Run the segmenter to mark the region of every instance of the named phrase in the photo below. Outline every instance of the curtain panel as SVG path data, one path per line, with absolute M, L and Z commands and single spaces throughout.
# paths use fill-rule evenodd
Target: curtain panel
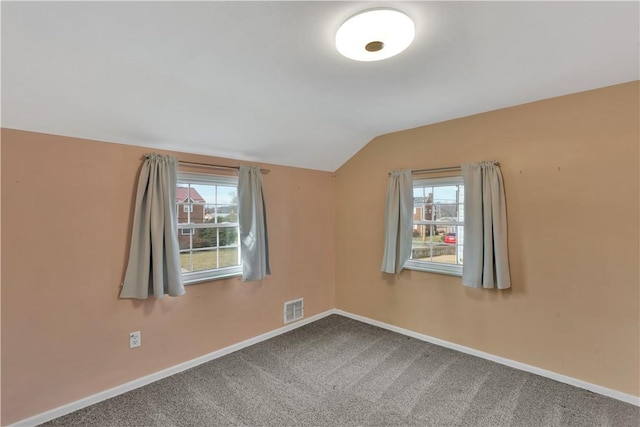
M 509 267 L 507 241 L 507 228 L 506 207 L 503 180 L 499 166 L 492 161 L 462 164 L 462 173 L 465 192 L 464 201 L 465 209 L 464 226 L 463 273 L 462 282 L 465 286 L 477 288 L 492 288 L 505 289 L 511 286 Z
M 160 300 L 164 295 L 179 296 L 185 293 L 182 278 L 177 231 L 177 223 L 175 203 L 177 176 L 177 158 L 167 155 L 147 154 L 139 176 L 128 264 L 121 292 L 120 298 L 146 299 L 151 295 Z
M 238 201 L 240 240 L 243 274 L 243 281 L 256 281 L 261 280 L 270 274 L 268 235 L 266 215 L 266 207 L 264 201 L 261 170 L 255 166 L 241 165 L 239 169 L 238 190 Z
M 389 180 L 386 201 L 386 208 L 384 226 L 385 240 L 381 271 L 392 274 L 401 272 L 411 255 L 413 212 L 413 186 L 412 173 L 410 169 L 392 170 Z

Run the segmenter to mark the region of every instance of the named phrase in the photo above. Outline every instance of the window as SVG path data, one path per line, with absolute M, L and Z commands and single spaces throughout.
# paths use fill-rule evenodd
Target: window
M 405 268 L 462 276 L 464 224 L 464 188 L 461 176 L 444 178 L 415 179 L 413 185 L 414 202 L 412 252 L 410 260 Z
M 185 284 L 238 275 L 242 273 L 239 239 L 237 185 L 237 177 L 220 176 L 179 172 L 176 191 L 177 228 L 183 279 Z

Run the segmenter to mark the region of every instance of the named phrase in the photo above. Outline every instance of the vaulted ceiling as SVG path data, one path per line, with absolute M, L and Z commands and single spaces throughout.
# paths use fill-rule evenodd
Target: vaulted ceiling
M 247 160 L 333 171 L 378 135 L 542 99 L 639 79 L 639 2 L 121 2 L 2 2 L 2 126 L 11 128 Z M 389 6 L 405 11 L 416 23 L 416 40 L 405 52 L 382 62 L 358 62 L 342 57 L 334 47 L 335 31 L 346 18 L 366 8 Z

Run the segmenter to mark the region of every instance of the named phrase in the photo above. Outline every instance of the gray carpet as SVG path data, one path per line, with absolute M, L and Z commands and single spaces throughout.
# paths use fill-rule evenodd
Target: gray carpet
M 333 315 L 290 332 L 149 385 L 43 424 L 49 426 L 213 426 L 233 425 L 254 426 L 492 426 L 640 426 L 640 408 L 551 380 L 381 329 L 337 315 Z

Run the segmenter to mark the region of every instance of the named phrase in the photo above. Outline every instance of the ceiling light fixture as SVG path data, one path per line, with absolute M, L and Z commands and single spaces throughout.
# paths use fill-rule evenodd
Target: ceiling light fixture
M 346 20 L 340 27 L 336 34 L 336 48 L 340 53 L 348 58 L 359 61 L 373 61 L 382 60 L 393 56 L 405 50 L 413 41 L 415 34 L 415 27 L 413 22 L 406 14 L 394 9 L 374 9 L 360 12 Z

